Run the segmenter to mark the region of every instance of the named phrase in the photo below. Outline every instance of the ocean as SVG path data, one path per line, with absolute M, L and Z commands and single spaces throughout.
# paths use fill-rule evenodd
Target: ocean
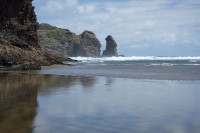
M 141 79 L 149 79 L 172 80 L 200 80 L 200 57 L 157 57 L 149 56 L 145 57 L 139 56 L 134 56 L 130 57 L 107 57 L 103 58 L 81 57 L 71 57 L 74 59 L 79 61 L 77 62 L 65 62 L 66 64 L 71 65 L 71 66 L 59 69 L 50 70 L 46 70 L 39 73 L 54 74 L 68 75 L 79 76 L 97 76 L 118 77 L 122 78 Z
M 79 62 L 64 62 L 68 65 L 55 65 L 51 67 L 43 67 L 43 69 L 38 71 L 18 72 L 4 72 L 0 73 L 0 132 L 5 133 L 97 133 L 200 133 L 200 96 L 200 57 L 134 57 L 111 57 L 101 58 L 73 57 Z

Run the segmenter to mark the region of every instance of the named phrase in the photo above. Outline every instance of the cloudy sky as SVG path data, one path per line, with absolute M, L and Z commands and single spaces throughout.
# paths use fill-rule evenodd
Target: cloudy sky
M 105 37 L 108 35 L 112 35 L 118 44 L 118 50 L 119 54 L 130 55 L 138 55 L 145 56 L 149 55 L 162 56 L 200 56 L 200 0 L 34 0 L 33 4 L 34 4 L 39 23 L 45 22 L 62 28 L 66 28 L 80 35 L 85 30 L 90 30 L 94 32 L 102 44 L 102 49 L 105 49 Z

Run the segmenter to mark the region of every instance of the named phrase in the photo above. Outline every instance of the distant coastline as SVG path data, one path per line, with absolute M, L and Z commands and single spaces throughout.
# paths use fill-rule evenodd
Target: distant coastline
M 110 56 L 118 56 L 117 48 L 117 44 L 113 37 L 109 35 L 105 38 L 106 44 L 106 49 L 102 51 L 104 52 L 101 54 L 101 44 L 99 40 L 96 36 L 92 31 L 85 30 L 84 32 L 79 35 L 77 35 L 71 31 L 67 29 L 58 28 L 49 24 L 45 23 L 41 23 L 37 32 L 38 34 L 39 44 L 43 49 L 44 50 L 51 51 L 63 56 L 76 56 L 91 57 Z

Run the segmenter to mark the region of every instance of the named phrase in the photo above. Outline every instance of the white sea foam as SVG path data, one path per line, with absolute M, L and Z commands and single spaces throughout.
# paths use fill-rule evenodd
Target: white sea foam
M 189 60 L 191 62 L 195 62 L 200 61 L 200 56 L 193 56 L 181 57 L 183 56 L 175 57 L 167 57 L 151 56 L 132 56 L 128 57 L 102 57 L 98 58 L 88 57 L 70 57 L 73 59 L 80 61 L 84 61 L 88 62 L 86 61 L 97 62 L 112 61 L 138 61 L 142 60 L 140 61 L 145 60 L 167 60 L 165 61 L 170 60 Z
M 148 66 L 174 66 L 176 64 L 166 63 L 154 63 L 147 65 Z
M 187 66 L 200 66 L 200 64 L 180 64 L 166 63 L 153 63 L 145 66 L 180 66 L 178 65 Z

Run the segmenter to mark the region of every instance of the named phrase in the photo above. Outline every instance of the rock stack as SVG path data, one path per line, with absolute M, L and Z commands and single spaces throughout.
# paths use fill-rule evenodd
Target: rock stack
M 106 42 L 106 50 L 103 51 L 103 56 L 109 57 L 114 56 L 118 56 L 117 49 L 117 43 L 116 42 L 111 35 L 108 35 L 106 39 L 105 38 Z

